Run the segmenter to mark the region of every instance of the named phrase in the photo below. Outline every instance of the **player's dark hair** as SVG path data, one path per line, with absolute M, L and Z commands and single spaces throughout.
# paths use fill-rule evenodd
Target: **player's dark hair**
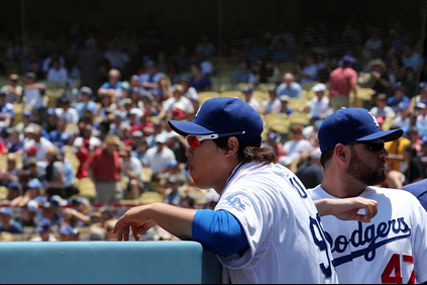
M 267 148 L 260 148 L 251 146 L 244 142 L 239 140 L 238 157 L 240 161 L 248 162 L 255 161 L 261 162 L 276 163 L 276 156 L 272 150 Z M 220 148 L 227 150 L 228 148 L 228 141 L 229 137 L 223 137 L 212 141 Z
M 321 153 L 320 162 L 324 170 L 327 165 L 326 165 L 331 159 L 333 155 L 334 151 L 334 148 L 327 150 Z

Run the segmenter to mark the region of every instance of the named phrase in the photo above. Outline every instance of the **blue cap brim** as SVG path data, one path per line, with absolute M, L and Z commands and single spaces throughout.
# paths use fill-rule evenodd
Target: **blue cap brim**
M 402 136 L 403 134 L 403 130 L 399 129 L 394 129 L 396 130 L 382 131 L 378 132 L 359 138 L 354 141 L 362 142 L 365 141 L 369 141 L 377 139 L 381 139 L 385 141 L 385 142 L 395 140 Z
M 168 122 L 172 129 L 179 134 L 185 136 L 192 134 L 190 135 L 203 135 L 215 133 L 215 131 L 211 130 L 200 125 L 192 122 L 184 121 L 169 120 Z

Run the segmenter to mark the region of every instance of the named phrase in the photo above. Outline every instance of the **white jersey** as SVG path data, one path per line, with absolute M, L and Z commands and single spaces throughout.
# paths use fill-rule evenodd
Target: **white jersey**
M 325 236 L 316 207 L 300 180 L 289 169 L 277 164 L 260 164 L 255 162 L 240 164 L 234 169 L 227 182 L 215 210 L 223 209 L 235 216 L 242 226 L 248 241 L 250 249 L 242 256 L 235 254 L 229 257 L 218 257 L 223 266 L 223 283 L 256 283 L 261 284 L 284 283 L 337 283 L 338 281 L 331 257 L 331 251 Z
M 375 283 L 404 284 L 422 283 L 427 281 L 427 214 L 415 196 L 403 190 L 372 187 L 367 187 L 360 196 L 365 198 L 372 199 L 378 202 L 378 214 L 368 223 L 363 223 L 356 221 L 342 221 L 333 216 L 322 216 L 322 222 L 331 246 L 336 269 L 340 283 L 371 284 Z M 330 195 L 319 186 L 308 190 L 314 200 L 325 198 L 337 198 Z

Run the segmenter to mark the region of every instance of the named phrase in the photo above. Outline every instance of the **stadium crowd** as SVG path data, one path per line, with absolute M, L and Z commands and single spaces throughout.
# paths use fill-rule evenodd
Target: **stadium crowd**
M 131 200 L 146 203 L 152 202 L 145 193 L 157 193 L 155 201 L 193 208 L 213 208 L 218 198 L 216 192 L 197 189 L 189 175 L 186 163 L 187 141 L 168 127 L 167 120 L 192 120 L 200 106 L 199 94 L 215 90 L 213 80 L 219 71 L 211 60 L 218 55 L 218 46 L 205 34 L 189 54 L 185 45 L 181 45 L 175 54 L 167 55 L 157 46 L 143 47 L 125 30 L 110 38 L 84 36 L 80 24 L 73 24 L 65 44 L 45 41 L 37 29 L 26 35 L 30 44 L 23 47 L 18 36 L 7 50 L 6 58 L 20 65 L 19 73 L 8 74 L 9 82 L 0 89 L 0 155 L 6 159 L 6 169 L 0 169 L 0 186 L 7 190 L 0 201 L 0 232 L 3 240 L 13 239 L 9 234 L 24 233 L 24 228 L 31 230 L 29 240 L 39 241 L 96 240 L 115 239 L 111 232 L 118 215 L 113 206 Z M 343 95 L 355 99 L 360 88 L 372 89 L 372 97 L 363 102 L 363 107 L 369 109 L 382 127 L 404 129 L 404 137 L 385 145 L 389 152 L 387 181 L 381 186 L 395 188 L 426 178 L 427 146 L 427 87 L 423 54 L 418 53 L 422 41 L 411 36 L 397 21 L 384 30 L 369 25 L 359 30 L 346 23 L 342 31 L 332 32 L 322 25 L 309 25 L 298 39 L 282 25 L 276 34 L 254 31 L 253 38 L 228 40 L 220 55 L 227 59 L 237 58 L 231 80 L 235 91 L 238 84 L 243 84 L 242 98 L 263 116 L 270 113 L 307 113 L 309 118 L 308 124 L 294 123 L 288 133 L 281 133 L 268 128 L 262 146 L 275 150 L 277 161 L 293 170 L 308 189 L 314 187 L 323 180 L 317 131 L 324 118 L 333 112 L 332 95 Z M 63 87 L 63 91 L 48 108 L 47 92 L 55 83 Z M 79 184 L 83 180 L 92 182 L 97 195 L 87 197 Z M 158 228 L 144 239 L 174 239 L 171 235 Z M 254 100 L 253 94 L 261 84 L 268 84 L 264 100 Z M 353 70 L 351 78 L 336 76 L 334 71 L 347 66 Z M 346 87 L 335 94 L 331 83 L 337 80 Z M 289 70 L 279 69 L 280 62 L 293 62 Z M 294 98 L 300 98 L 302 103 L 296 107 L 287 105 Z M 20 120 L 14 115 L 18 105 L 23 111 Z M 310 91 L 314 96 L 304 99 L 303 91 Z M 85 237 L 80 236 L 82 229 L 90 229 Z M 296 52 L 300 45 L 304 47 L 298 57 Z

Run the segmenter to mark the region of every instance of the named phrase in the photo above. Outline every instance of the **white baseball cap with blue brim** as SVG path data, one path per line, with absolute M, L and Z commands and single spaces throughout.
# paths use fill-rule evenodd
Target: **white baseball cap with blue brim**
M 251 146 L 260 147 L 262 139 L 261 134 L 263 131 L 263 122 L 259 114 L 249 105 L 239 98 L 221 97 L 209 99 L 202 104 L 192 122 L 184 121 L 169 120 L 170 127 L 176 132 L 184 136 L 193 135 L 213 135 L 213 139 L 226 136 L 236 136 L 239 140 L 244 142 Z
M 403 129 L 397 129 L 386 131 L 381 130 L 380 126 L 374 115 L 370 113 L 367 109 L 361 108 L 341 108 L 330 115 L 323 121 L 318 131 L 319 147 L 322 152 L 334 148 L 338 143 L 345 144 L 353 142 L 364 142 L 381 139 L 385 142 L 397 139 L 403 135 Z

